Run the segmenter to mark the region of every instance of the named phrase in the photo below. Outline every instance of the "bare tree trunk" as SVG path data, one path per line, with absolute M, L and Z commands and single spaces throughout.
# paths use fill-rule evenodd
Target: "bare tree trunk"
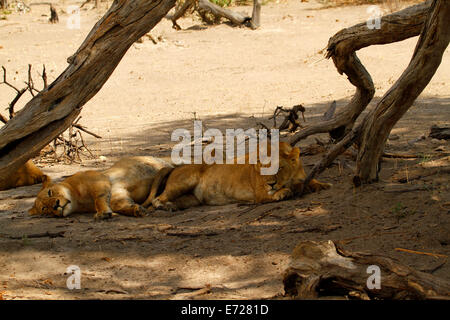
M 444 52 L 449 43 L 450 29 L 448 22 L 450 18 L 449 12 L 450 2 L 443 0 L 434 0 L 431 4 L 430 0 L 423 4 L 400 11 L 397 15 L 408 11 L 416 17 L 415 22 L 405 17 L 406 26 L 400 22 L 398 31 L 406 30 L 410 37 L 415 34 L 418 24 L 422 29 L 421 34 L 412 59 L 409 65 L 402 75 L 385 95 L 375 108 L 365 117 L 360 125 L 347 133 L 343 139 L 332 148 L 314 168 L 305 180 L 305 185 L 319 173 L 332 163 L 335 158 L 357 141 L 360 148 L 357 158 L 357 169 L 354 179 L 355 185 L 376 181 L 378 177 L 379 161 L 383 153 L 386 140 L 392 128 L 409 108 L 429 82 L 440 64 Z M 314 127 L 309 131 L 316 133 L 323 129 L 332 129 L 342 122 L 336 122 L 331 125 L 326 121 Z M 376 37 L 367 35 L 367 37 L 361 37 L 356 48 L 362 45 L 368 46 Z M 306 136 L 300 131 L 290 142 L 295 143 Z M 425 24 L 422 21 L 422 13 L 420 13 L 423 9 L 427 11 Z M 399 35 L 391 34 L 397 41 L 401 40 Z M 385 43 L 393 42 L 391 38 L 387 38 Z M 398 24 L 399 20 L 393 20 L 392 25 Z M 383 35 L 383 21 L 382 27 L 378 32 Z M 375 42 L 371 44 L 380 44 L 384 42 Z M 338 71 L 341 69 L 335 61 Z M 430 9 L 420 8 L 425 5 Z M 339 33 L 346 34 L 345 29 Z M 348 126 L 349 122 L 343 124 Z
M 389 258 L 377 255 L 366 253 L 347 252 L 340 248 L 336 247 L 332 241 L 301 241 L 293 251 L 289 267 L 284 271 L 283 279 L 285 294 L 298 299 L 314 299 L 320 297 L 336 297 L 360 299 L 450 299 L 450 282 L 427 273 L 421 272 L 400 264 Z M 369 278 L 379 271 L 379 283 L 374 279 Z
M 261 10 L 262 0 L 254 0 L 253 3 L 253 9 L 251 23 L 251 27 L 252 29 L 256 29 L 260 27 L 261 23 L 260 22 L 260 14 Z
M 66 130 L 80 112 L 84 104 L 96 94 L 107 80 L 131 45 L 155 26 L 175 4 L 175 0 L 150 1 L 146 0 L 119 0 L 113 2 L 112 6 L 93 28 L 75 54 L 68 58 L 69 65 L 66 69 L 56 80 L 27 103 L 23 109 L 18 112 L 16 116 L 0 129 L 0 180 L 4 179 L 17 169 L 62 132 Z
M 427 2 L 407 8 L 401 11 L 381 17 L 381 29 L 369 29 L 366 23 L 361 23 L 349 28 L 344 29 L 335 34 L 328 42 L 327 54 L 327 58 L 332 58 L 338 72 L 341 74 L 345 73 L 352 85 L 356 86 L 356 92 L 348 104 L 333 118 L 305 128 L 293 136 L 290 141 L 293 145 L 303 139 L 313 134 L 329 132 L 337 138 L 341 138 L 350 131 L 356 120 L 369 103 L 373 97 L 375 90 L 371 76 L 359 60 L 355 52 L 358 50 L 371 45 L 391 43 L 401 41 L 408 38 L 419 35 L 426 20 L 430 8 L 431 2 Z
M 444 53 L 450 41 L 450 2 L 446 0 L 435 0 L 432 5 L 430 13 L 417 44 L 411 61 L 407 68 L 396 82 L 383 97 L 376 107 L 365 117 L 361 132 L 360 146 L 357 161 L 357 169 L 356 176 L 364 183 L 369 183 L 378 180 L 378 164 L 384 150 L 385 144 L 392 128 L 406 112 L 432 79 L 441 62 Z

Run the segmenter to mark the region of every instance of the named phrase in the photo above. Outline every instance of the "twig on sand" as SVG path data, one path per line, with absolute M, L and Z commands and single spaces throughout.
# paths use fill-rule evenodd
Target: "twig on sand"
M 418 254 L 431 256 L 436 257 L 445 258 L 449 257 L 446 255 L 433 253 L 417 251 L 401 248 L 395 248 L 396 251 L 400 251 L 414 254 Z
M 48 231 L 44 233 L 29 234 L 25 234 L 21 236 L 4 236 L 10 239 L 20 240 L 24 239 L 37 238 L 42 238 L 46 237 L 53 238 L 60 237 L 64 237 L 64 235 L 65 231 L 55 232 L 56 233 L 48 232 Z

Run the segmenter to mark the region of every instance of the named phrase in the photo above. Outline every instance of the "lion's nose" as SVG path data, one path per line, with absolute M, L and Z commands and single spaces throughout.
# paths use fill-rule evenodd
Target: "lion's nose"
M 57 199 L 55 204 L 53 208 L 55 210 L 57 210 L 60 205 L 60 203 L 59 199 Z

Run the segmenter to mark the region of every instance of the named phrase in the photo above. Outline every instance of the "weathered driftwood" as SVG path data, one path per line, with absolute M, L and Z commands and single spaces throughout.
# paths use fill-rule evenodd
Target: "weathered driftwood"
M 400 77 L 382 98 L 375 108 L 369 112 L 362 122 L 361 135 L 359 139 L 360 145 L 357 160 L 357 171 L 355 176 L 364 183 L 368 183 L 378 180 L 379 161 L 383 153 L 386 142 L 393 127 L 412 105 L 416 99 L 429 83 L 441 63 L 443 55 L 450 41 L 450 1 L 444 0 L 435 0 L 431 5 L 429 14 L 420 36 L 411 60 L 407 68 Z
M 341 138 L 351 130 L 357 118 L 367 106 L 374 96 L 375 90 L 372 79 L 370 75 L 358 58 L 355 52 L 360 49 L 373 45 L 386 44 L 401 41 L 408 38 L 419 35 L 427 18 L 431 2 L 427 2 L 419 4 L 391 14 L 381 17 L 381 29 L 369 29 L 366 22 L 358 24 L 340 31 L 330 38 L 328 44 L 326 58 L 332 58 L 337 70 L 341 74 L 346 74 L 351 84 L 356 87 L 356 92 L 348 104 L 338 113 L 333 118 L 305 128 L 301 130 L 292 137 L 290 141 L 292 145 L 311 135 L 319 133 L 334 132 L 335 138 Z
M 407 68 L 398 80 L 384 96 L 374 109 L 364 118 L 361 124 L 349 131 L 323 158 L 313 169 L 306 179 L 305 185 L 317 174 L 321 172 L 333 162 L 335 158 L 357 141 L 359 147 L 356 172 L 353 182 L 357 185 L 378 180 L 379 162 L 383 152 L 386 141 L 392 128 L 401 117 L 409 108 L 417 97 L 423 90 L 429 82 L 440 64 L 444 52 L 450 40 L 450 29 L 448 23 L 450 19 L 450 1 L 435 0 L 430 4 L 429 2 L 401 11 L 403 20 L 391 20 L 391 24 L 395 25 L 395 21 L 400 24 L 399 34 L 405 32 L 402 37 L 413 36 L 418 25 L 423 28 L 411 61 Z M 383 21 L 380 29 L 372 32 L 377 32 L 388 38 L 372 44 L 377 44 L 391 42 L 395 39 L 402 40 L 398 35 L 383 32 Z M 342 66 L 334 60 L 336 56 L 341 56 L 338 43 L 333 49 L 333 59 L 339 71 L 343 70 L 347 65 Z M 362 82 L 356 82 L 357 92 L 349 105 L 354 101 L 361 101 L 363 89 L 358 87 Z M 302 133 L 306 128 L 293 138 L 291 144 L 297 141 L 302 137 Z M 368 40 L 360 40 L 354 48 L 366 45 Z M 333 121 L 352 108 L 347 106 Z M 425 24 L 421 22 L 424 12 L 428 12 Z M 416 22 L 412 21 L 406 16 L 415 16 Z M 344 124 L 348 131 L 348 119 Z M 402 23 L 411 24 L 410 29 Z M 352 111 L 346 117 L 352 117 Z M 366 39 L 372 38 L 368 33 Z M 326 129 L 334 129 L 335 122 L 332 127 Z M 322 125 L 327 125 L 324 121 Z
M 431 274 L 418 271 L 403 265 L 387 257 L 367 253 L 353 252 L 347 252 L 337 246 L 331 241 L 301 241 L 293 251 L 290 263 L 283 275 L 284 290 L 286 295 L 298 299 L 311 299 L 331 297 L 338 297 L 358 299 L 450 299 L 450 281 L 436 277 Z M 370 278 L 375 273 L 370 266 L 375 266 L 379 268 L 379 285 Z
M 205 21 L 212 23 L 207 18 L 204 13 L 208 12 L 216 18 L 216 20 L 220 20 L 221 17 L 227 19 L 235 25 L 241 25 L 249 22 L 249 26 L 253 29 L 256 29 L 260 27 L 260 22 L 261 0 L 254 0 L 253 5 L 252 17 L 245 16 L 241 14 L 225 8 L 219 6 L 207 0 L 186 0 L 174 14 L 171 18 L 173 24 L 173 28 L 177 30 L 181 30 L 181 27 L 177 24 L 177 20 L 183 16 L 190 8 L 195 7 L 195 11 L 196 9 Z
M 112 73 L 130 46 L 147 33 L 160 21 L 175 4 L 175 0 L 150 1 L 138 0 L 121 0 L 113 2 L 111 7 L 93 28 L 75 54 L 68 59 L 69 66 L 55 81 L 29 101 L 23 109 L 0 130 L 0 180 L 6 177 L 17 169 L 62 132 L 66 130 L 79 114 L 83 105 L 97 93 Z
M 449 125 L 445 126 L 441 126 L 433 125 L 430 130 L 430 132 L 429 137 L 437 139 L 444 139 L 449 140 L 450 138 L 450 127 Z
M 223 8 L 207 0 L 198 0 L 198 3 L 199 9 L 210 12 L 210 13 L 216 17 L 221 17 L 225 18 L 229 20 L 234 24 L 236 25 L 240 25 L 246 22 L 251 20 L 251 18 L 249 17 L 244 16 L 241 14 L 225 8 Z

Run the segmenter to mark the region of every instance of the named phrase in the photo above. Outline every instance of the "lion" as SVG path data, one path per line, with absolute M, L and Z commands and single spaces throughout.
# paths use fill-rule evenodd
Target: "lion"
M 38 194 L 33 207 L 29 211 L 29 215 L 46 215 L 60 217 L 66 217 L 73 213 L 84 213 L 95 212 L 94 219 L 101 219 L 110 218 L 113 212 L 128 216 L 140 217 L 147 214 L 147 210 L 139 204 L 146 200 L 151 189 L 152 183 L 157 172 L 163 168 L 173 166 L 169 161 L 152 157 L 129 157 L 121 159 L 110 168 L 102 171 L 91 170 L 77 173 L 54 185 L 49 177 L 44 178 L 42 189 Z
M 176 210 L 204 204 L 209 205 L 221 205 L 233 203 L 262 203 L 279 201 L 287 198 L 299 191 L 306 176 L 300 156 L 300 148 L 292 147 L 286 142 L 279 142 L 279 171 L 274 175 L 260 175 L 260 170 L 263 166 L 259 161 L 255 164 L 187 164 L 172 168 L 165 168 L 160 171 L 155 179 L 149 196 L 143 204 L 144 208 L 152 205 L 157 209 Z M 311 191 L 317 191 L 330 188 L 332 184 L 324 183 L 312 179 L 307 188 Z M 166 182 L 163 190 L 159 189 Z M 156 196 L 161 191 L 160 195 Z
M 34 164 L 32 160 L 28 160 L 24 165 L 20 167 L 17 171 L 4 180 L 1 180 L 0 187 L 0 191 L 23 186 L 27 186 L 37 184 L 42 182 L 47 176 Z

